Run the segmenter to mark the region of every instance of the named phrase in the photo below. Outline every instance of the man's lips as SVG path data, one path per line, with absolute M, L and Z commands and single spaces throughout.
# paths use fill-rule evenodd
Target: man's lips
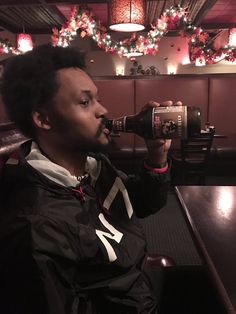
M 103 132 L 107 135 L 111 134 L 110 133 L 109 129 L 105 127 L 103 130 Z
M 102 120 L 102 125 L 103 133 L 105 133 L 107 135 L 111 134 L 110 133 L 110 131 L 107 127 L 107 123 L 106 123 L 108 120 L 105 116 Z
M 105 128 L 107 127 L 103 124 L 101 124 L 98 129 L 97 133 L 97 137 L 101 136 L 101 134 L 105 134 L 107 137 L 110 133 L 110 132 L 108 128 Z

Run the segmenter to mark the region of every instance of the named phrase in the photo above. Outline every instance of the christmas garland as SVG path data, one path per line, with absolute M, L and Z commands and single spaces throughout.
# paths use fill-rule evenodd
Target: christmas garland
M 147 37 L 139 36 L 135 33 L 129 38 L 118 41 L 113 40 L 104 27 L 102 27 L 101 23 L 96 21 L 91 12 L 87 10 L 77 10 L 76 6 L 72 10 L 70 18 L 67 24 L 62 26 L 61 30 L 53 29 L 52 44 L 65 47 L 69 45 L 72 40 L 77 36 L 77 31 L 80 30 L 80 36 L 83 37 L 87 36 L 91 37 L 96 41 L 98 46 L 108 52 L 122 56 L 128 56 L 135 53 L 141 53 L 144 55 L 155 55 L 158 53 L 159 43 L 162 37 L 170 30 L 181 28 L 180 36 L 188 38 L 190 54 L 190 61 L 194 62 L 198 59 L 203 62 L 204 61 L 209 64 L 218 62 L 219 59 L 234 62 L 236 57 L 236 51 L 235 47 L 228 45 L 217 50 L 208 44 L 210 36 L 207 32 L 198 27 L 196 27 L 187 23 L 186 14 L 186 10 L 177 5 L 167 9 L 159 19 L 151 26 L 151 30 L 147 33 Z
M 188 38 L 189 46 L 190 62 L 194 62 L 198 59 L 200 63 L 202 62 L 208 64 L 213 64 L 218 62 L 224 60 L 231 62 L 234 62 L 236 58 L 236 47 L 228 44 L 223 47 L 219 48 L 218 50 L 214 49 L 210 40 L 210 36 L 208 32 L 204 31 L 203 32 L 201 28 L 197 28 L 193 26 L 189 25 L 188 27 L 180 31 L 180 36 Z
M 20 52 L 20 51 L 11 45 L 10 41 L 6 39 L 1 39 L 0 37 L 0 54 L 4 54 L 8 53 L 19 54 Z
M 6 54 L 11 53 L 17 55 L 22 54 L 25 52 L 13 46 L 8 39 L 1 39 L 0 37 L 0 54 Z
M 108 52 L 117 54 L 120 56 L 126 56 L 137 52 L 146 55 L 156 55 L 158 51 L 158 44 L 161 39 L 168 31 L 168 29 L 173 29 L 177 28 L 180 22 L 185 15 L 185 10 L 179 6 L 174 6 L 164 12 L 161 18 L 156 21 L 155 25 L 151 25 L 152 30 L 148 32 L 147 37 L 139 36 L 135 33 L 129 38 L 118 41 L 111 39 L 111 37 L 102 26 L 100 22 L 97 22 L 90 11 L 86 10 L 77 10 L 76 6 L 72 10 L 70 18 L 67 24 L 62 26 L 61 30 L 53 29 L 52 44 L 65 47 L 69 45 L 70 41 L 74 39 L 77 34 L 77 30 L 81 31 L 80 35 L 83 37 L 87 36 L 91 37 L 96 41 L 98 46 Z
M 159 48 L 159 43 L 162 37 L 170 30 L 181 29 L 179 33 L 181 37 L 186 37 L 189 43 L 190 61 L 194 63 L 197 59 L 208 64 L 212 64 L 224 59 L 233 63 L 236 58 L 236 47 L 228 45 L 217 50 L 215 50 L 209 43 L 210 36 L 208 32 L 204 31 L 200 28 L 187 23 L 186 14 L 186 10 L 177 5 L 167 9 L 159 19 L 155 23 L 151 25 L 151 29 L 145 37 L 141 35 L 137 36 L 137 33 L 133 33 L 131 37 L 118 41 L 113 40 L 99 21 L 97 22 L 91 11 L 87 10 L 77 9 L 77 7 L 73 7 L 68 22 L 62 26 L 61 30 L 54 28 L 52 38 L 52 44 L 65 47 L 70 45 L 70 43 L 77 35 L 78 30 L 82 38 L 86 36 L 92 37 L 99 47 L 110 53 L 117 54 L 122 57 L 131 55 L 135 53 L 140 53 L 144 55 L 157 55 Z M 19 50 L 13 47 L 8 40 L 0 39 L 0 54 L 7 53 L 20 54 Z

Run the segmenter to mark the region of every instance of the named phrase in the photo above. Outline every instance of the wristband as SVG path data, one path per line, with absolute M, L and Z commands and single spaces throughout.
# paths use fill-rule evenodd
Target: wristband
M 153 165 L 148 164 L 146 160 L 144 160 L 144 167 L 147 169 L 157 173 L 163 173 L 167 171 L 168 169 L 168 164 L 167 162 L 160 164 L 154 164 L 156 165 L 152 164 Z

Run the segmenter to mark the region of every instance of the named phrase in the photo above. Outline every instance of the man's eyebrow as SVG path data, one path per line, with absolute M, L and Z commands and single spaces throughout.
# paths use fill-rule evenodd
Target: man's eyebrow
M 86 94 L 90 97 L 94 94 L 98 95 L 97 94 L 97 91 L 95 94 L 93 91 L 89 90 L 83 90 L 82 89 L 81 94 Z
M 87 90 L 81 90 L 80 95 L 85 94 L 90 98 L 95 97 L 99 97 L 98 92 L 97 91 Z
M 91 95 L 92 94 L 90 90 L 82 90 L 81 93 L 83 93 Z
M 79 91 L 75 91 L 75 96 L 79 98 L 82 96 L 86 96 L 90 98 L 92 97 L 92 94 L 90 90 L 83 90 Z

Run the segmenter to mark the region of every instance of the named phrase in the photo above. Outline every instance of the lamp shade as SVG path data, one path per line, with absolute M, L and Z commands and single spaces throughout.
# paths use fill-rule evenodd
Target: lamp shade
M 17 39 L 17 47 L 19 51 L 23 53 L 33 49 L 33 44 L 31 36 L 29 34 L 21 33 L 22 34 L 18 34 Z
M 142 54 L 144 53 L 137 51 L 130 51 L 132 52 L 125 53 L 124 56 L 126 56 L 128 58 L 136 57 L 144 55 Z
M 145 0 L 111 0 L 110 5 L 110 29 L 116 31 L 125 32 L 129 32 L 140 31 L 144 29 L 145 17 Z

